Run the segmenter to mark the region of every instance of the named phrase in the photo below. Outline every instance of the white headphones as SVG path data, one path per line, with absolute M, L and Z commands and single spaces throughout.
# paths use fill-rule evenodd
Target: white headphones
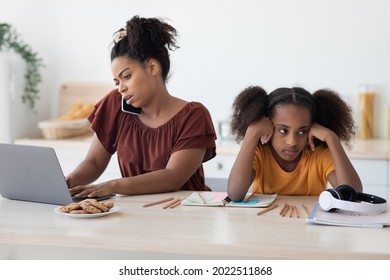
M 348 185 L 341 185 L 333 189 L 328 189 L 320 194 L 319 199 L 319 204 L 321 208 L 325 211 L 331 211 L 344 210 L 372 214 L 378 214 L 387 211 L 387 201 L 380 197 L 374 195 L 363 193 L 356 192 L 356 191 L 352 186 Z

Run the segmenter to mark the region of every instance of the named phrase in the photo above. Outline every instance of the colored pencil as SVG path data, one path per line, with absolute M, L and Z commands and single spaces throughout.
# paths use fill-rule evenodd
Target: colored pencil
M 305 205 L 302 204 L 302 206 L 309 217 L 310 214 L 308 210 Z
M 177 199 L 179 200 L 174 204 L 169 207 L 172 209 L 176 207 L 181 204 L 181 199 Z
M 148 207 L 160 204 L 166 202 L 170 201 L 174 199 L 173 197 L 170 197 L 168 198 L 154 202 L 148 203 L 142 206 L 144 207 Z
M 290 210 L 289 218 L 290 217 L 291 218 L 293 216 L 295 208 L 294 209 L 294 205 L 291 205 Z
M 262 210 L 263 211 L 258 212 L 257 215 L 261 215 L 267 212 L 276 208 L 277 207 L 279 206 L 276 204 L 273 205 L 267 208 Z
M 285 209 L 282 214 L 282 218 L 283 217 L 286 215 L 290 208 L 290 206 L 288 203 Z
M 170 202 L 165 205 L 164 205 L 163 209 L 166 209 L 177 203 L 179 200 L 180 202 L 180 198 L 179 198 L 177 199 L 176 199 Z
M 283 215 L 282 214 L 287 206 L 287 203 L 285 203 L 281 210 L 280 209 L 279 215 Z
M 198 194 L 203 204 L 206 204 L 206 201 L 200 192 Z
M 298 209 L 296 205 L 294 205 L 295 210 L 296 214 L 296 218 L 299 218 L 299 214 Z

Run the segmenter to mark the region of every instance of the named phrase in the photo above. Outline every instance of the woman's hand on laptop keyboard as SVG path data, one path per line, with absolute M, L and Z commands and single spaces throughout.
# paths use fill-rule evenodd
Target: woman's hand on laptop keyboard
M 113 192 L 108 181 L 103 183 L 91 185 L 81 185 L 73 187 L 70 188 L 70 192 L 72 196 L 76 198 L 89 197 L 89 198 L 96 197 L 100 197 L 109 196 L 113 194 Z

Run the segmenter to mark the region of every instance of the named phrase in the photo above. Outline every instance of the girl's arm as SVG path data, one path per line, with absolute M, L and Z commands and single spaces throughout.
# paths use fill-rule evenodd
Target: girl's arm
M 259 120 L 251 124 L 247 129 L 239 152 L 231 170 L 228 180 L 228 196 L 234 201 L 241 201 L 245 196 L 255 177 L 256 173 L 252 166 L 256 148 L 259 142 L 262 144 L 266 144 L 272 137 L 274 129 L 272 122 L 268 117 L 264 117 Z
M 322 141 L 326 142 L 334 162 L 335 170 L 328 175 L 328 179 L 334 188 L 342 184 L 347 184 L 353 186 L 358 192 L 362 192 L 362 184 L 360 178 L 357 173 L 345 152 L 341 144 L 337 135 L 331 130 L 318 124 L 314 123 L 310 129 L 308 139 L 311 149 L 314 150 L 315 148 L 313 138 L 314 137 Z
M 114 193 L 128 195 L 169 192 L 178 191 L 185 182 L 192 176 L 202 163 L 207 148 L 181 150 L 172 154 L 165 169 L 155 171 L 132 177 L 121 178 L 112 180 L 98 184 L 92 185 L 87 185 L 91 183 L 82 172 L 89 173 L 88 179 L 94 178 L 91 170 L 95 168 L 101 170 L 102 166 L 106 167 L 109 161 L 108 154 L 96 136 L 85 160 L 79 166 L 70 176 L 73 188 L 69 191 L 77 197 L 82 197 L 88 195 L 91 197 L 95 196 L 99 197 L 109 195 Z M 104 157 L 101 161 L 96 158 L 100 156 Z M 105 151 L 106 155 L 100 151 L 102 149 Z

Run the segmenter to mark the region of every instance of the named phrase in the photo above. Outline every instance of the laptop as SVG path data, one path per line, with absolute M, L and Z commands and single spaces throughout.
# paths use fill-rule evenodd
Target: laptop
M 64 205 L 84 199 L 86 197 L 76 199 L 71 197 L 65 178 L 54 149 L 50 147 L 43 147 L 13 144 L 6 144 L 0 143 L 0 194 L 3 198 L 33 202 L 60 205 Z M 113 196 L 97 198 L 99 200 L 106 199 Z

